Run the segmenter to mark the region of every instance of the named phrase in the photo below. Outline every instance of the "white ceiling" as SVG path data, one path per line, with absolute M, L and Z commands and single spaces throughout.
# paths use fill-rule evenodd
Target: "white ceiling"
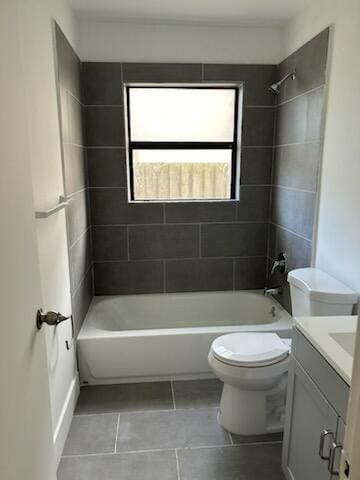
M 75 10 L 79 18 L 84 18 L 96 20 L 108 20 L 126 22 L 153 23 L 182 23 L 215 25 L 270 26 L 281 25 L 298 13 L 308 5 L 316 0 L 67 0 Z

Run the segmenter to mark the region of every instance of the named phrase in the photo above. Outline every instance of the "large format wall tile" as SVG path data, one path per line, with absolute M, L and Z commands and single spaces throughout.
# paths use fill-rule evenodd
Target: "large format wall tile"
M 229 223 L 227 224 L 206 224 L 202 226 L 201 233 L 201 251 L 203 256 L 208 257 L 216 257 L 265 256 L 267 252 L 267 239 L 268 227 L 267 223 Z
M 244 109 L 243 115 L 242 144 L 244 146 L 257 146 L 255 147 L 264 146 L 272 146 L 273 144 L 275 109 L 271 107 L 249 107 Z
M 91 264 L 90 234 L 90 232 L 88 231 L 80 237 L 76 242 L 76 243 L 71 246 L 69 255 L 70 267 L 70 276 L 71 280 L 72 292 L 73 292 L 78 288 L 80 284 L 83 280 Z
M 114 147 L 119 146 L 124 146 L 125 141 L 123 108 L 115 106 L 109 107 L 95 106 L 97 107 L 85 107 L 85 115 L 86 137 L 88 146 L 110 146 Z
M 271 185 L 271 176 L 273 152 L 273 148 L 271 147 L 248 148 L 244 147 L 241 153 L 241 167 L 240 171 L 241 177 L 241 185 Z
M 140 224 L 163 223 L 163 208 L 162 204 L 156 203 L 152 204 L 138 203 L 128 203 L 126 190 L 122 188 L 91 188 L 90 194 L 91 224 L 96 225 L 123 224 Z
M 123 63 L 123 82 L 174 82 L 201 81 L 202 77 L 202 68 L 201 64 L 167 63 Z
M 57 55 L 57 67 L 59 84 L 74 95 L 77 99 L 81 99 L 80 72 L 80 61 L 75 52 L 66 38 L 57 24 L 55 24 L 56 45 Z
M 84 145 L 83 124 L 83 109 L 81 104 L 75 97 L 70 94 L 67 94 L 67 99 L 69 130 L 69 142 L 76 145 Z
M 89 225 L 88 218 L 88 209 L 87 190 L 83 190 L 71 196 L 69 200 L 69 204 L 67 208 L 67 220 L 68 230 L 69 244 L 72 245 L 87 229 Z
M 288 269 L 311 266 L 313 227 L 317 202 L 318 180 L 322 150 L 324 98 L 329 30 L 326 29 L 279 65 L 279 78 L 292 69 L 296 69 L 296 80 L 290 80 L 283 85 L 278 101 L 276 133 L 276 146 L 273 165 L 273 180 L 271 216 L 272 221 L 269 244 L 269 266 L 280 252 L 286 252 L 288 259 Z M 275 275 L 268 278 L 268 285 L 284 285 L 283 294 L 276 297 L 287 309 L 291 310 L 289 288 L 285 278 Z
M 275 260 L 278 252 L 286 252 L 288 257 L 288 271 L 298 268 L 301 268 L 309 266 L 311 262 L 312 246 L 312 242 L 284 229 L 284 228 L 275 225 L 271 225 L 270 229 L 269 250 L 269 257 L 273 260 Z
M 228 202 L 205 202 L 183 203 L 169 203 L 165 204 L 165 221 L 169 223 L 189 223 L 234 221 L 236 218 L 236 207 L 237 203 L 233 200 Z
M 240 197 L 237 209 L 237 221 L 268 221 L 269 219 L 270 186 L 241 186 L 240 191 Z
M 281 105 L 278 109 L 277 122 L 277 126 L 276 145 L 283 145 L 295 143 L 301 143 L 321 140 L 322 133 L 322 121 L 324 102 L 324 91 L 322 87 L 296 98 L 293 100 Z
M 128 260 L 128 241 L 127 226 L 92 226 L 91 230 L 92 238 L 92 258 L 94 261 L 117 260 Z
M 166 262 L 166 292 L 206 291 L 212 291 L 233 290 L 233 259 L 205 259 L 175 260 Z
M 82 75 L 83 97 L 84 104 L 89 105 L 123 105 L 122 77 L 122 67 L 120 63 L 97 62 L 84 62 L 82 65 Z
M 64 176 L 65 190 L 66 196 L 83 189 L 87 186 L 87 171 L 86 152 L 85 147 L 68 143 L 63 145 L 63 154 Z
M 314 38 L 282 62 L 279 66 L 278 72 L 279 78 L 294 70 L 296 71 L 296 79 L 285 83 L 281 89 L 278 99 L 280 103 L 284 101 L 309 91 L 321 85 L 324 85 L 326 81 L 326 74 L 329 34 L 329 29 L 325 29 Z
M 122 148 L 88 148 L 87 153 L 88 175 L 89 187 L 126 187 L 127 183 L 126 162 L 126 149 Z
M 82 326 L 83 321 L 86 315 L 90 305 L 93 295 L 92 270 L 91 264 L 84 278 L 80 284 L 77 288 L 72 294 L 72 308 L 74 327 L 74 337 L 77 338 L 79 332 Z
M 235 289 L 239 290 L 246 289 L 263 289 L 265 280 L 266 274 L 267 257 L 263 257 L 243 258 L 236 259 L 235 264 Z
M 275 98 L 266 89 L 276 78 L 276 67 L 272 65 L 212 65 L 190 64 L 120 64 L 95 62 L 84 64 L 82 70 L 85 103 L 89 105 L 86 110 L 88 156 L 87 154 L 90 195 L 91 223 L 93 227 L 93 250 L 95 262 L 95 288 L 97 293 L 129 293 L 155 291 L 229 290 L 234 288 L 234 269 L 235 261 L 232 257 L 257 255 L 266 256 L 270 194 L 271 172 Z M 244 103 L 253 107 L 244 108 L 243 145 L 257 146 L 261 148 L 243 148 L 242 159 L 244 168 L 241 172 L 241 201 L 173 203 L 128 203 L 125 148 L 110 148 L 124 146 L 124 117 L 119 115 L 123 101 L 122 92 L 121 69 L 124 82 L 228 82 L 244 83 Z M 247 268 L 238 269 L 237 284 L 249 288 L 259 281 L 260 275 L 255 276 Z M 136 278 L 142 268 L 145 272 L 145 285 L 139 287 L 131 278 Z M 156 263 L 152 273 L 149 260 L 163 260 L 165 264 Z M 208 236 L 209 224 L 213 224 L 217 233 Z M 125 257 L 125 237 L 128 242 L 130 257 Z M 220 258 L 215 259 L 199 258 L 203 255 Z M 235 222 L 249 221 L 249 225 Z M 109 226 L 107 230 L 100 226 Z M 151 275 L 155 278 L 152 284 Z
M 64 194 L 69 197 L 69 204 L 66 210 L 70 270 L 71 276 L 71 297 L 75 339 L 81 327 L 92 298 L 92 276 L 90 242 L 89 227 L 89 207 L 87 199 L 87 169 L 86 150 L 84 146 L 84 130 L 81 80 L 80 76 L 81 70 L 81 63 L 75 52 L 57 25 L 55 29 L 57 60 L 58 85 L 62 150 L 62 159 L 64 186 Z
M 312 236 L 315 210 L 316 194 L 311 192 L 307 192 L 278 187 L 274 187 L 273 191 L 272 210 L 272 219 L 275 224 L 280 225 L 294 232 L 311 240 Z
M 116 262 L 94 263 L 95 295 L 137 294 L 144 293 L 162 293 L 164 290 L 163 265 L 162 261 L 132 261 L 128 262 Z
M 266 88 L 276 81 L 277 69 L 275 65 L 247 65 L 225 64 L 204 64 L 204 81 L 235 82 L 243 82 L 244 86 L 244 105 L 274 105 L 275 97 Z
M 322 144 L 318 141 L 313 143 L 289 145 L 277 147 L 275 152 L 273 180 L 275 185 L 311 191 L 315 192 L 317 189 L 318 176 L 319 172 L 322 148 Z
M 129 226 L 129 247 L 130 259 L 154 259 L 177 258 L 188 258 L 200 256 L 199 243 L 200 238 L 198 225 L 159 225 L 155 226 Z

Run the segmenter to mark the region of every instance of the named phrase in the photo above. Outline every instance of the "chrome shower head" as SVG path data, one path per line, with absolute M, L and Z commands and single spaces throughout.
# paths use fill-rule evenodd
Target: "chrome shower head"
M 280 93 L 280 89 L 281 85 L 285 82 L 290 78 L 293 80 L 296 78 L 296 74 L 295 71 L 293 71 L 287 74 L 287 75 L 277 82 L 272 84 L 268 89 L 270 92 L 276 95 L 277 95 Z

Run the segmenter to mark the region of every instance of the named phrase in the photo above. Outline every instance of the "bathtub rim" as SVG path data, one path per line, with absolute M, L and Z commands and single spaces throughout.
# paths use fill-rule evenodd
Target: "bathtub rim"
M 96 327 L 90 320 L 89 313 L 86 316 L 76 341 L 82 341 L 92 340 L 98 338 L 127 338 L 153 336 L 190 335 L 205 333 L 217 333 L 224 334 L 236 332 L 244 332 L 249 331 L 260 332 L 275 331 L 286 335 L 291 331 L 293 324 L 293 318 L 279 302 L 273 297 L 268 297 L 278 310 L 278 318 L 272 322 L 255 324 L 251 323 L 240 325 L 236 324 L 232 325 L 218 325 L 195 327 L 169 327 L 125 330 L 113 330 Z M 200 292 L 183 292 L 169 293 L 168 295 L 180 294 L 181 295 L 187 294 L 191 295 L 231 293 L 242 293 L 260 295 L 264 295 L 262 290 L 247 290 L 245 291 L 232 291 Z M 165 296 L 168 294 L 140 294 L 138 295 L 130 295 L 131 297 L 156 295 L 159 296 Z M 89 307 L 89 312 L 93 304 L 95 299 L 101 297 L 103 298 L 107 296 L 94 296 Z M 123 297 L 129 297 L 127 294 Z M 108 297 L 114 297 L 113 295 Z

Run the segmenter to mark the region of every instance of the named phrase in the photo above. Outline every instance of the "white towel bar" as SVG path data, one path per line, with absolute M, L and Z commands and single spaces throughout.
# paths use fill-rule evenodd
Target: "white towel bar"
M 64 196 L 60 196 L 59 199 L 59 203 L 53 207 L 47 210 L 40 211 L 36 211 L 35 214 L 35 218 L 40 219 L 47 218 L 53 214 L 59 211 L 69 205 L 70 198 Z

